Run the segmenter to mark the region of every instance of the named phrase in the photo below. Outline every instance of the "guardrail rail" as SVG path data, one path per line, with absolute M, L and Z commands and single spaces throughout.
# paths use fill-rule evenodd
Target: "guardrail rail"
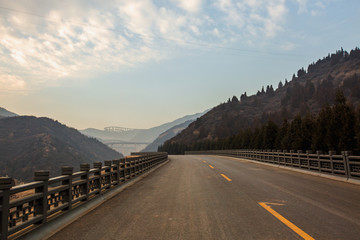
M 323 173 L 341 176 L 350 179 L 360 179 L 360 156 L 352 155 L 352 151 L 344 151 L 337 155 L 335 151 L 330 151 L 326 154 L 321 151 L 317 151 L 314 153 L 309 150 L 305 152 L 299 150 L 295 152 L 294 150 L 289 151 L 275 150 L 210 150 L 208 151 L 186 151 L 185 155 L 193 155 L 197 154 L 206 155 L 218 155 L 234 157 L 251 160 L 289 167 L 296 168 Z
M 12 186 L 13 180 L 8 177 L 0 177 L 0 240 L 8 239 L 8 237 L 26 229 L 28 230 L 42 224 L 68 212 L 72 209 L 83 205 L 105 192 L 113 190 L 124 182 L 134 178 L 149 170 L 155 166 L 167 160 L 167 153 L 132 153 L 132 156 L 116 160 L 109 161 L 105 161 L 103 167 L 102 162 L 94 162 L 92 170 L 89 164 L 81 164 L 79 172 L 73 173 L 73 167 L 61 167 L 62 175 L 53 178 L 49 178 L 49 171 L 36 171 L 34 174 L 34 182 L 16 186 Z

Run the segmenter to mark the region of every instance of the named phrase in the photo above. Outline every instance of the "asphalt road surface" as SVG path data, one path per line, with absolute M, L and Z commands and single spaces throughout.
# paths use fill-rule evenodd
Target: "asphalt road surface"
M 152 173 L 148 177 L 126 189 L 94 210 L 83 216 L 51 237 L 50 240 L 81 239 L 202 239 L 275 239 L 360 239 L 360 186 L 248 162 L 244 160 L 234 158 L 214 156 L 169 156 L 170 162 Z

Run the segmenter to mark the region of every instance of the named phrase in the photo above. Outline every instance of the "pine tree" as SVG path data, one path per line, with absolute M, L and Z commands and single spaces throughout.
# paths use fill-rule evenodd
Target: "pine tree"
M 353 108 L 346 102 L 346 99 L 342 91 L 339 88 L 336 92 L 335 104 L 333 108 L 333 117 L 331 123 L 331 128 L 334 133 L 334 135 L 337 139 L 337 142 L 333 142 L 334 146 L 337 151 L 353 150 L 355 146 L 355 112 Z
M 281 80 L 278 85 L 278 87 L 279 89 L 283 87 L 283 84 Z
M 275 147 L 275 143 L 277 138 L 278 132 L 278 127 L 272 120 L 268 120 L 267 124 L 266 124 L 264 129 L 263 144 L 262 144 L 264 149 L 274 149 Z
M 302 137 L 301 150 L 310 150 L 311 148 L 312 141 L 313 137 L 314 125 L 315 124 L 313 116 L 309 113 L 302 119 L 301 129 L 302 133 Z
M 332 113 L 331 108 L 327 105 L 323 107 L 318 115 L 315 120 L 314 127 L 314 131 L 312 139 L 312 144 L 311 146 L 312 150 L 316 151 L 317 150 L 328 151 L 329 140 L 327 139 L 328 133 L 329 123 L 329 119 L 331 119 L 332 115 Z
M 287 150 L 290 148 L 289 139 L 289 124 L 287 120 L 288 119 L 284 119 L 284 120 L 278 134 L 276 142 L 276 148 L 278 149 Z
M 303 141 L 303 136 L 301 126 L 302 128 L 302 119 L 300 115 L 299 114 L 295 116 L 295 118 L 291 121 L 290 126 L 290 136 L 291 148 L 294 150 L 300 150 L 302 149 Z

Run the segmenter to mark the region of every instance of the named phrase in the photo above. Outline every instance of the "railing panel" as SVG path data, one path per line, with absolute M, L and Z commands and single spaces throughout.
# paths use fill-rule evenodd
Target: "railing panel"
M 301 151 L 296 152 L 292 151 L 289 152 L 277 150 L 268 150 L 264 151 L 254 150 L 213 150 L 211 151 L 188 151 L 184 154 L 203 154 L 231 156 L 279 165 L 300 168 L 330 174 L 338 175 L 350 178 L 360 179 L 360 156 L 355 156 L 351 155 L 351 152 L 345 152 L 340 155 L 336 155 L 334 151 L 331 151 L 327 154 L 323 154 L 320 150 L 314 155 L 311 150 L 304 153 Z
M 1 216 L 0 227 L 0 240 L 8 239 L 7 237 L 25 228 L 44 223 L 56 213 L 60 212 L 64 214 L 73 207 L 77 207 L 87 203 L 87 201 L 106 191 L 110 191 L 123 182 L 133 177 L 136 177 L 150 168 L 166 160 L 168 156 L 167 153 L 139 153 L 140 157 L 132 157 L 129 162 L 124 159 L 110 161 L 106 161 L 103 167 L 101 162 L 94 163 L 94 168 L 90 169 L 90 164 L 80 164 L 80 172 L 73 173 L 73 167 L 62 167 L 62 175 L 49 179 L 49 171 L 39 171 L 35 172 L 35 182 L 12 187 L 12 178 L 0 178 L 0 212 Z

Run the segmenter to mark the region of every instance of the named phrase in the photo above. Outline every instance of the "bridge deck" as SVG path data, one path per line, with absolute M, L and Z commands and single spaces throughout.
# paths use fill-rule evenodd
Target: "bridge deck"
M 318 177 L 252 163 L 233 158 L 213 156 L 170 156 L 170 162 L 141 181 L 130 187 L 101 206 L 85 215 L 50 238 L 51 240 L 76 239 L 302 239 L 307 237 L 317 239 L 360 239 L 360 186 L 335 181 Z M 302 233 L 295 230 L 296 226 Z M 286 221 L 292 224 L 287 226 Z

